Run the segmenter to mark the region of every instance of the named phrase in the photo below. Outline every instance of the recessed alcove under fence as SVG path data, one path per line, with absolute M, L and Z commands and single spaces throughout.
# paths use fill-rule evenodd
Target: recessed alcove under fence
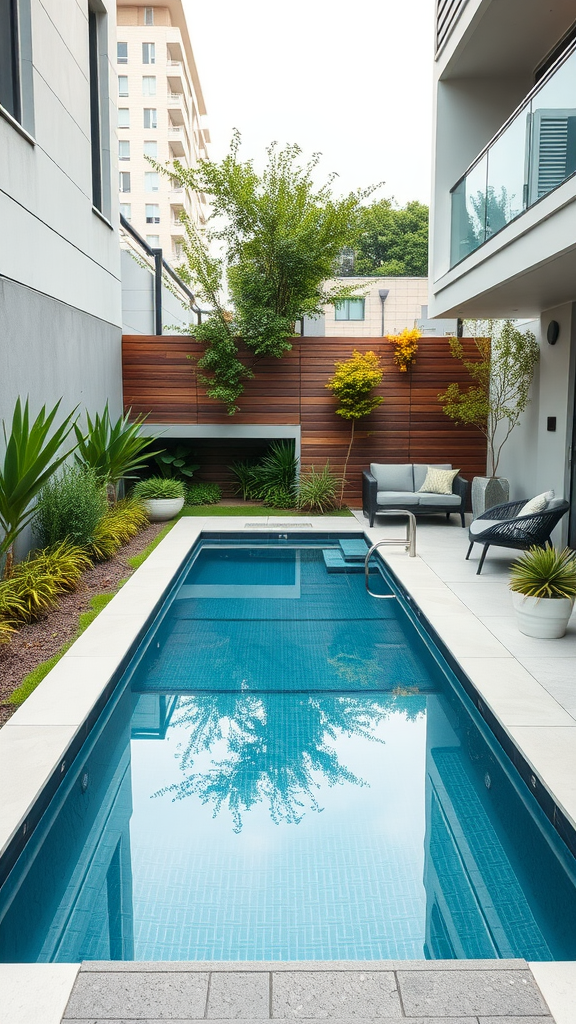
M 147 427 L 162 429 L 164 438 L 180 438 L 193 445 L 201 465 L 196 478 L 220 483 L 226 497 L 233 494 L 230 463 L 237 458 L 257 457 L 272 439 L 293 438 L 303 471 L 312 465 L 319 469 L 328 459 L 333 470 L 341 473 L 350 437 L 350 423 L 336 414 L 336 401 L 325 385 L 333 373 L 335 361 L 348 359 L 355 348 L 363 353 L 371 349 L 380 355 L 385 373 L 378 392 L 385 400 L 373 413 L 358 422 L 347 477 L 346 501 L 361 501 L 361 471 L 372 462 L 395 463 L 451 463 L 467 479 L 486 473 L 486 441 L 478 429 L 454 424 L 444 414 L 437 397 L 453 380 L 465 385 L 472 382 L 462 364 L 451 356 L 448 338 L 421 338 L 415 362 L 407 372 L 401 372 L 393 361 L 393 348 L 385 338 L 294 338 L 291 350 L 282 359 L 264 358 L 255 362 L 251 353 L 240 354 L 254 370 L 254 378 L 245 381 L 245 389 L 238 401 L 240 411 L 230 417 L 222 404 L 208 398 L 196 375 L 196 361 L 203 347 L 191 337 L 130 335 L 123 338 L 123 380 L 125 408 L 148 416 Z M 474 361 L 478 354 L 473 339 L 462 339 L 466 358 Z

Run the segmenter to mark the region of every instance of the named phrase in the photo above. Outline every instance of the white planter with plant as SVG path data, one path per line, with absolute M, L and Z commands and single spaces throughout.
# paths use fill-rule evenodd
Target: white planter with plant
M 576 554 L 567 548 L 560 552 L 554 548 L 542 548 L 534 547 L 512 565 L 509 585 L 513 593 L 513 603 L 520 631 L 527 636 L 546 639 L 559 638 L 565 635 L 576 597 Z
M 159 477 L 152 477 L 137 484 L 134 489 L 134 496 L 141 501 L 149 517 L 152 522 L 167 521 L 175 517 L 183 509 L 185 498 L 185 488 L 182 482 L 175 479 Z
M 463 389 L 459 383 L 452 383 L 438 398 L 446 415 L 456 423 L 476 426 L 487 439 L 487 476 L 473 478 L 471 491 L 472 509 L 474 519 L 488 508 L 509 501 L 509 480 L 498 476 L 498 469 L 503 448 L 528 405 L 530 388 L 539 356 L 539 348 L 533 332 L 521 332 L 511 320 L 501 321 L 469 321 L 479 356 L 476 360 L 467 359 L 460 338 L 449 339 L 452 356 L 461 362 L 473 382 L 469 387 Z

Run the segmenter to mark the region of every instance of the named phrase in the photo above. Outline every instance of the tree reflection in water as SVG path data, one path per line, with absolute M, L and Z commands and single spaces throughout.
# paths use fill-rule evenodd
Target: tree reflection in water
M 222 693 L 198 697 L 181 697 L 171 725 L 189 729 L 188 742 L 179 746 L 178 759 L 185 778 L 157 792 L 154 796 L 172 794 L 173 801 L 196 795 L 204 804 L 213 803 L 213 817 L 226 805 L 232 815 L 234 832 L 240 832 L 243 824 L 242 815 L 260 802 L 267 802 L 273 823 L 299 824 L 307 810 L 322 811 L 316 796 L 322 781 L 332 786 L 348 783 L 363 787 L 366 783 L 340 762 L 334 744 L 339 736 L 360 737 L 371 742 L 384 743 L 375 734 L 378 726 L 398 711 L 413 721 L 425 712 L 425 696 L 399 691 L 395 694 L 332 695 L 281 693 Z M 194 771 L 194 759 L 203 752 L 210 751 L 219 740 L 227 742 L 227 756 L 212 763 L 208 771 Z

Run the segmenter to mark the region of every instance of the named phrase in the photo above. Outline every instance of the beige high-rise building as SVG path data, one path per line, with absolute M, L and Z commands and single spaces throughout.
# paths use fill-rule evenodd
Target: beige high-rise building
M 160 0 L 147 6 L 141 6 L 127 0 L 117 0 L 118 140 L 120 211 L 152 248 L 162 248 L 165 259 L 172 263 L 179 262 L 184 231 L 179 218 L 183 209 L 199 226 L 205 222 L 207 208 L 203 194 L 187 195 L 177 182 L 155 171 L 147 160 L 147 156 L 163 164 L 177 159 L 187 167 L 193 167 L 199 159 L 206 158 L 209 134 L 203 123 L 206 113 L 203 95 L 181 0 Z

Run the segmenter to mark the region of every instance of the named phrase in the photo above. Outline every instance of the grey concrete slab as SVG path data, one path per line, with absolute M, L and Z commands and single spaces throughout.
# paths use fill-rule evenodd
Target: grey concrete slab
M 554 1019 L 550 1016 L 494 1016 L 486 1017 L 481 1014 L 478 1018 L 479 1024 L 555 1024 Z
M 397 976 L 405 1014 L 414 1016 L 423 1015 L 449 1016 L 467 1015 L 534 1016 L 549 1016 L 549 1011 L 529 971 L 515 972 L 485 970 L 481 972 L 470 972 L 465 969 L 465 962 L 461 962 L 463 970 L 456 972 L 437 971 L 433 973 L 398 971 Z
M 478 1024 L 478 1017 L 468 1017 L 416 1018 L 397 1017 L 393 1018 L 385 1018 L 386 1024 Z M 482 1023 L 488 1021 L 492 1024 L 554 1024 L 551 1018 L 543 1017 L 532 1018 L 522 1017 L 481 1019 Z M 98 1018 L 91 1017 L 87 1019 L 66 1020 L 66 1024 L 133 1024 L 132 1020 L 125 1018 L 120 1019 Z M 347 1018 L 330 1018 L 330 1024 L 379 1024 L 384 1018 L 345 1017 Z M 204 1024 L 205 1018 L 188 1019 L 171 1020 L 169 1024 Z M 255 1018 L 251 1017 L 251 1024 L 269 1024 L 270 1018 Z M 165 1024 L 165 1021 L 155 1020 L 147 1018 L 140 1020 L 139 1024 Z M 230 1018 L 212 1019 L 212 1024 L 229 1024 Z
M 272 976 L 272 1018 L 307 1019 L 335 1018 L 344 1016 L 372 1018 L 378 1019 L 403 1016 L 394 973 L 387 971 L 324 971 L 303 970 L 299 971 L 274 972 Z
M 264 1018 L 270 1015 L 271 975 L 266 972 L 222 972 L 210 974 L 210 980 L 207 1007 L 207 1018 L 242 1019 Z
M 313 972 L 368 971 L 461 971 L 464 967 L 468 971 L 480 970 L 484 971 L 515 970 L 526 971 L 528 964 L 523 958 L 494 960 L 410 960 L 280 961 L 100 961 L 84 961 L 81 966 L 81 973 L 124 972 L 221 972 L 288 972 L 301 971 Z
M 114 973 L 110 972 L 105 974 L 80 973 L 75 985 L 63 1020 L 118 1019 L 145 1021 L 151 1019 L 166 1020 L 201 1018 L 205 1015 L 208 986 L 208 973 L 176 972 L 168 974 Z

